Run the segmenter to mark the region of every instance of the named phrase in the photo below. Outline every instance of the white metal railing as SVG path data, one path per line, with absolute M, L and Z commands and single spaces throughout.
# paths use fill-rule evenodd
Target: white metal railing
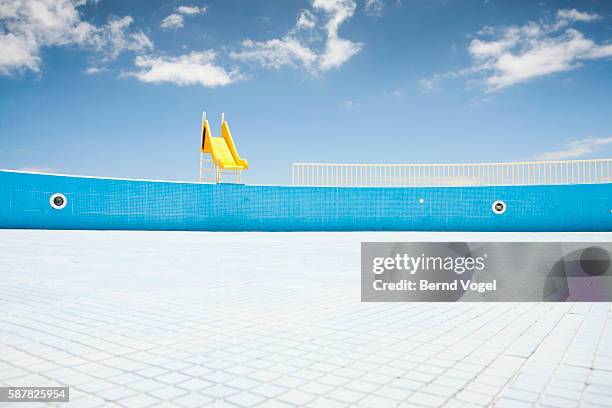
M 487 163 L 467 164 L 337 164 L 315 163 L 293 163 L 292 168 L 292 184 L 300 186 L 460 186 L 562 184 L 606 183 L 612 182 L 612 159 L 599 159 L 595 160 L 548 161 L 530 162 Z

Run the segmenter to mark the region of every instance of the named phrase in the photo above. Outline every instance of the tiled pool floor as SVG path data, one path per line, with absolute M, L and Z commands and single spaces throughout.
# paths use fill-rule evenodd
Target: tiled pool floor
M 264 406 L 462 407 L 475 406 L 518 407 L 610 407 L 612 403 L 612 311 L 609 303 L 556 304 L 524 303 L 475 303 L 467 304 L 417 303 L 360 304 L 359 254 L 361 240 L 376 240 L 611 240 L 612 234 L 370 234 L 304 234 L 143 232 L 69 232 L 0 230 L 0 384 L 22 386 L 70 385 L 71 407 L 119 406 L 132 407 L 155 406 L 199 407 L 208 404 L 239 407 Z

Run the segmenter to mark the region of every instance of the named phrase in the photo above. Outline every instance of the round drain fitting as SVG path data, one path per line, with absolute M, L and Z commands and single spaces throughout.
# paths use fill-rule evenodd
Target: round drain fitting
M 55 210 L 60 210 L 66 207 L 67 203 L 67 199 L 66 199 L 65 195 L 64 195 L 60 193 L 56 193 L 52 194 L 49 201 L 52 208 L 57 209 Z
M 500 200 L 496 200 L 492 205 L 492 209 L 494 213 L 499 215 L 504 213 L 505 212 L 507 207 L 504 201 Z

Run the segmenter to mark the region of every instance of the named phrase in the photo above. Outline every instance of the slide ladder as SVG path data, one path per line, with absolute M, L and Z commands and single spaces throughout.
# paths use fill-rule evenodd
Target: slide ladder
M 224 114 L 222 114 L 221 133 L 221 137 L 213 137 L 211 132 L 209 123 L 204 112 L 202 116 L 201 144 L 200 151 L 200 182 L 208 182 L 221 183 L 223 174 L 232 174 L 236 175 L 236 183 L 240 183 L 241 172 L 248 169 L 248 162 L 240 157 L 236 149 L 228 124 L 225 120 Z

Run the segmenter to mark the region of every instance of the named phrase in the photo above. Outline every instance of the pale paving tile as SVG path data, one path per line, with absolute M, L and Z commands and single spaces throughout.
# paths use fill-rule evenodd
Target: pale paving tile
M 364 393 L 358 392 L 347 389 L 342 388 L 338 388 L 326 394 L 327 398 L 328 397 L 347 404 L 354 405 L 359 401 L 367 395 Z
M 319 398 L 309 403 L 308 402 L 308 407 L 313 408 L 344 408 L 351 405 L 348 405 L 344 402 L 340 402 L 329 398 L 323 397 L 324 398 Z
M 188 390 L 193 392 L 198 391 L 213 386 L 214 384 L 208 381 L 203 380 L 199 378 L 191 378 L 187 380 L 179 383 L 178 382 L 177 387 Z
M 256 394 L 247 391 L 243 391 L 225 398 L 224 400 L 231 403 L 245 408 L 255 406 L 267 400 L 266 398 Z
M 116 232 L 0 231 L 0 272 L 4 278 L 0 291 L 0 308 L 11 312 L 0 316 L 0 383 L 10 384 L 18 380 L 39 385 L 63 383 L 72 386 L 75 406 L 178 406 L 278 407 L 303 406 L 407 406 L 461 408 L 487 405 L 496 407 L 561 406 L 606 407 L 612 395 L 612 311 L 609 303 L 543 304 L 534 303 L 464 304 L 361 304 L 359 300 L 359 242 L 366 240 L 456 240 L 457 235 L 417 233 L 377 234 L 240 234 Z M 612 234 L 567 235 L 567 240 L 612 239 Z M 559 234 L 535 234 L 545 240 L 558 240 Z M 496 234 L 461 234 L 483 240 Z M 502 234 L 507 239 L 521 239 L 522 234 Z
M 201 394 L 195 393 L 191 393 L 180 397 L 173 400 L 174 403 L 186 408 L 197 408 L 211 403 L 215 401 L 213 398 Z
M 127 397 L 132 396 L 137 394 L 137 392 L 133 390 L 126 387 L 117 386 L 104 390 L 96 392 L 97 396 L 102 398 L 106 401 L 112 402 L 123 399 Z
M 533 406 L 531 403 L 518 401 L 516 400 L 503 398 L 495 402 L 494 407 L 497 408 L 532 408 Z
M 359 402 L 359 406 L 371 408 L 377 408 L 382 407 L 391 406 L 395 403 L 392 400 L 378 396 L 374 395 L 368 395 Z
M 201 391 L 202 394 L 209 396 L 216 399 L 222 399 L 239 392 L 239 390 L 220 384 L 218 384 L 211 387 L 206 388 Z
M 421 393 L 416 393 L 409 397 L 406 402 L 410 405 L 411 404 L 429 407 L 439 407 L 443 405 L 447 399 L 445 398 L 429 394 Z
M 288 391 L 288 389 L 284 387 L 281 387 L 272 383 L 268 383 L 257 386 L 251 389 L 250 391 L 269 398 L 274 398 Z
M 164 387 L 150 391 L 149 390 L 148 394 L 162 401 L 165 401 L 174 399 L 187 394 L 189 392 L 175 386 L 164 386 Z
M 578 406 L 579 402 L 575 400 L 570 400 L 562 398 L 551 396 L 545 396 L 539 400 L 539 405 L 543 407 L 558 408 L 573 408 Z
M 159 389 L 166 385 L 162 383 L 151 379 L 145 379 L 143 380 L 127 384 L 129 385 L 127 386 L 138 391 L 145 392 L 154 390 Z
M 293 390 L 280 395 L 276 398 L 281 401 L 300 406 L 303 406 L 307 404 L 316 399 L 315 395 L 307 393 L 297 390 Z
M 140 408 L 151 407 L 160 404 L 161 402 L 160 400 L 144 393 L 140 393 L 118 400 L 117 403 L 128 408 Z

